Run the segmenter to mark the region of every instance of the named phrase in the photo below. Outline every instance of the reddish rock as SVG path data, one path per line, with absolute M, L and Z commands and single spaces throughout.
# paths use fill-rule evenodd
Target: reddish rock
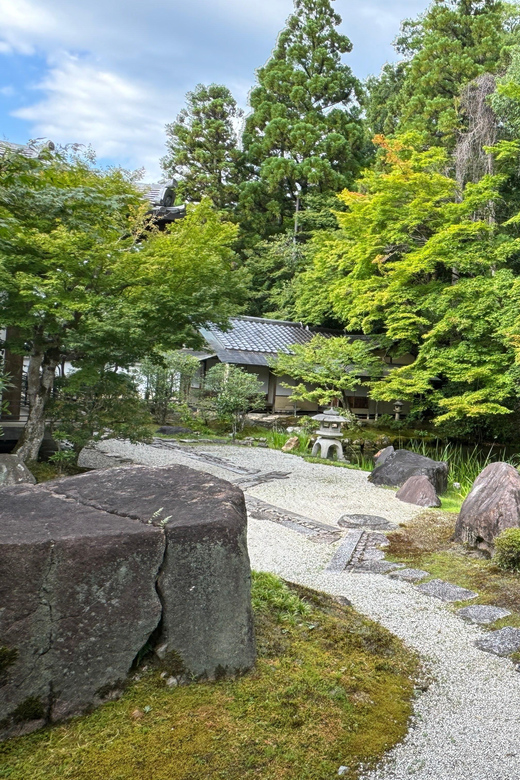
M 492 553 L 494 548 L 494 540 L 505 528 L 520 527 L 520 474 L 514 467 L 506 463 L 500 462 L 489 464 L 476 479 L 471 490 L 462 506 L 455 530 L 455 540 Z
M 441 502 L 435 491 L 433 486 L 427 476 L 424 475 L 420 476 L 413 476 L 408 479 L 396 494 L 396 497 L 401 501 L 423 507 L 441 507 Z
M 286 444 L 282 448 L 282 452 L 291 452 L 298 449 L 300 444 L 299 439 L 296 435 L 287 440 Z

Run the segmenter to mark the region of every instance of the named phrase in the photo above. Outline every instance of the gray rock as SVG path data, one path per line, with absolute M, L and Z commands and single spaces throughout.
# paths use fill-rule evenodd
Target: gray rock
M 166 672 L 179 678 L 232 676 L 253 666 L 255 655 L 250 599 L 250 569 L 245 538 L 246 520 L 243 492 L 229 483 L 181 465 L 155 469 L 138 466 L 93 472 L 40 485 L 5 488 L 0 495 L 0 660 L 9 662 L 0 666 L 0 739 L 84 712 L 119 690 L 138 652 L 153 637 Z
M 368 479 L 374 484 L 401 487 L 412 476 L 427 476 L 434 488 L 437 494 L 441 494 L 447 490 L 448 463 L 444 462 L 438 462 L 419 454 L 402 449 L 391 454 L 382 462 L 380 458 L 376 461 L 376 465 Z
M 355 571 L 365 571 L 373 573 L 385 574 L 390 571 L 396 570 L 404 567 L 404 564 L 393 563 L 385 560 L 365 560 L 355 567 Z
M 104 453 L 94 447 L 85 446 L 80 452 L 78 458 L 78 467 L 86 469 L 102 469 L 118 467 L 124 465 L 131 465 L 132 461 L 118 456 Z
M 520 649 L 520 629 L 510 627 L 506 627 L 486 634 L 485 636 L 475 641 L 475 645 L 480 649 L 486 652 L 492 653 L 499 656 L 506 656 L 512 654 Z
M 520 475 L 514 467 L 506 463 L 499 462 L 489 464 L 476 479 L 469 494 L 462 505 L 455 529 L 455 540 L 483 550 L 490 553 L 494 551 L 494 540 L 505 528 L 520 527 Z
M 457 612 L 458 615 L 469 622 L 484 625 L 490 624 L 502 618 L 507 617 L 512 613 L 508 610 L 488 605 L 472 605 L 459 609 Z
M 164 555 L 165 542 L 163 529 L 130 521 L 98 509 L 72 502 L 44 490 L 41 485 L 7 488 L 2 492 L 0 502 L 0 635 L 4 652 L 13 653 L 13 662 L 4 670 L 0 701 L 1 737 L 33 730 L 48 720 L 55 721 L 78 714 L 98 703 L 120 686 L 137 654 L 159 623 L 162 608 L 154 585 Z
M 379 530 L 397 528 L 396 524 L 383 517 L 373 515 L 357 514 L 345 514 L 340 517 L 338 521 L 338 526 L 345 528 L 371 528 Z
M 326 567 L 326 571 L 335 572 L 342 572 L 349 563 L 363 534 L 363 530 L 350 530 L 336 550 L 328 566 Z
M 172 426 L 164 425 L 159 428 L 156 432 L 157 434 L 166 435 L 187 434 L 191 434 L 192 430 L 189 428 L 181 426 Z
M 405 568 L 391 573 L 389 576 L 394 579 L 396 579 L 408 582 L 415 582 L 425 578 L 425 577 L 429 576 L 429 573 L 423 570 L 409 568 Z
M 380 450 L 375 454 L 374 459 L 376 463 L 380 466 L 392 455 L 393 455 L 395 451 L 394 447 L 390 445 Z
M 157 644 L 166 645 L 168 654 L 180 659 L 189 676 L 213 678 L 226 674 L 232 675 L 250 668 L 254 664 L 255 654 L 250 597 L 250 567 L 246 541 L 247 517 L 243 492 L 232 484 L 206 473 L 181 466 L 154 468 L 134 466 L 78 476 L 43 485 L 46 489 L 104 511 L 113 512 L 131 519 L 159 526 L 165 530 L 167 547 L 157 584 L 163 607 L 161 635 Z
M 443 601 L 448 602 L 464 601 L 478 597 L 478 594 L 464 588 L 460 587 L 439 579 L 435 579 L 417 586 L 417 589 L 426 595 L 438 598 Z
M 36 484 L 36 479 L 18 456 L 9 454 L 0 454 L 0 488 L 17 485 L 25 483 L 30 484 Z
M 435 491 L 433 486 L 427 476 L 423 475 L 410 477 L 396 493 L 396 498 L 406 503 L 428 508 L 429 507 L 441 507 L 441 502 Z

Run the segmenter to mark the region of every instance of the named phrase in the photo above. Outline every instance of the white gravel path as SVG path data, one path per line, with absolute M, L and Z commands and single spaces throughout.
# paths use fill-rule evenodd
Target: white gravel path
M 434 678 L 433 685 L 417 698 L 412 726 L 405 740 L 390 753 L 386 763 L 366 777 L 370 780 L 520 780 L 520 676 L 510 661 L 477 650 L 472 643 L 482 632 L 479 628 L 465 623 L 438 600 L 422 595 L 411 585 L 370 573 L 330 573 L 323 571 L 335 551 L 333 546 L 316 544 L 303 536 L 269 521 L 249 520 L 249 549 L 253 568 L 271 571 L 289 580 L 350 599 L 356 609 L 382 624 L 421 654 Z M 374 513 L 402 523 L 417 511 L 398 502 L 393 492 L 370 485 L 364 472 L 308 464 L 296 457 L 270 451 L 237 447 L 196 447 L 198 452 L 205 451 L 241 465 L 266 471 L 291 471 L 291 478 L 261 485 L 246 491 L 268 502 L 332 525 L 345 512 Z M 181 463 L 233 481 L 238 477 L 222 469 L 189 459 L 184 454 L 118 442 L 104 442 L 101 448 L 150 465 Z

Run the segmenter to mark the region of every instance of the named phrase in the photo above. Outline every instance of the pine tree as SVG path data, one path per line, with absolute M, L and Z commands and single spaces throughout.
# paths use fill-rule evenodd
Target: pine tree
M 252 110 L 246 121 L 243 143 L 253 179 L 242 188 L 241 201 L 245 214 L 250 220 L 248 228 L 262 238 L 292 224 L 295 213 L 308 193 L 337 192 L 352 182 L 363 160 L 364 136 L 359 107 L 363 89 L 341 57 L 352 49 L 351 41 L 337 30 L 342 20 L 332 7 L 332 0 L 295 0 L 295 9 L 279 37 L 271 58 L 257 73 L 258 85 L 251 91 L 250 102 Z
M 194 91 L 187 94 L 187 107 L 180 112 L 175 122 L 167 125 L 167 155 L 161 160 L 163 168 L 168 175 L 181 177 L 178 194 L 187 201 L 199 202 L 204 197 L 209 197 L 218 209 L 230 209 L 236 204 L 241 170 L 241 153 L 238 147 L 237 132 L 234 123 L 242 114 L 229 90 L 223 85 L 212 84 L 208 86 L 198 84 Z
M 403 22 L 401 35 L 396 42 L 396 49 L 410 59 L 400 98 L 402 113 L 399 131 L 416 130 L 422 133 L 427 141 L 453 148 L 457 131 L 463 127 L 463 119 L 458 111 L 460 94 L 468 83 L 484 73 L 495 73 L 503 68 L 505 51 L 509 36 L 508 27 L 513 18 L 518 22 L 520 15 L 512 6 L 496 0 L 434 0 L 426 14 L 416 19 Z

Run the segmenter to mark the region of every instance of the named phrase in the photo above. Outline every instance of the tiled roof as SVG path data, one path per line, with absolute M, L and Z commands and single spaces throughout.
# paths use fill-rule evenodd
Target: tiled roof
M 16 144 L 2 140 L 0 140 L 0 157 L 4 156 L 7 151 L 19 152 L 28 158 L 37 158 L 42 148 L 35 145 L 26 145 Z M 44 146 L 51 150 L 55 149 L 55 145 L 51 142 L 47 142 Z
M 205 329 L 201 329 L 201 333 L 210 347 L 222 362 L 237 363 L 245 363 L 255 365 L 268 365 L 268 358 L 281 352 L 290 353 L 290 346 L 294 344 L 304 344 L 308 342 L 318 333 L 329 337 L 343 335 L 340 331 L 318 328 L 310 328 L 299 323 L 250 317 L 236 317 L 230 319 L 231 329 L 225 332 L 215 326 Z

